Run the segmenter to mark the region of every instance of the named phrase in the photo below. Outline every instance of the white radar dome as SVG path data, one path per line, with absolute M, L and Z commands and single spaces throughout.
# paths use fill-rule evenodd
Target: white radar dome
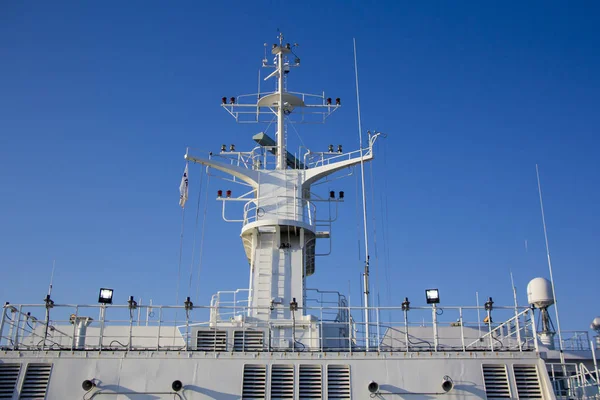
M 537 308 L 542 308 L 547 307 L 554 304 L 554 300 L 551 283 L 545 278 L 538 277 L 531 280 L 527 286 L 528 303 L 533 305 Z
M 600 317 L 595 317 L 597 318 L 594 318 L 590 326 L 590 330 L 591 329 L 597 332 L 600 332 Z

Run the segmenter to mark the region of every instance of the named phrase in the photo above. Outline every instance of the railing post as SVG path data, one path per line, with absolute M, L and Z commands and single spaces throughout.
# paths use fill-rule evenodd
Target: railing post
M 407 309 L 403 311 L 404 316 L 405 334 L 405 341 L 406 351 L 409 352 L 410 350 L 409 340 L 408 329 L 408 321 L 407 317 L 408 311 Z
M 377 332 L 377 349 L 379 353 L 380 351 L 380 346 L 381 340 L 380 331 L 380 327 L 379 314 L 380 310 L 379 307 L 376 307 L 376 314 Z
M 99 347 L 100 351 L 102 351 L 103 341 L 103 337 L 105 324 L 106 304 L 102 304 L 100 310 L 100 326 L 99 343 Z
M 518 310 L 515 306 L 515 324 L 517 332 L 517 338 L 519 347 L 519 351 L 522 352 L 522 344 L 521 340 L 519 316 Z
M 433 303 L 432 306 L 432 317 L 433 325 L 434 345 L 434 351 L 437 352 L 438 350 L 438 340 L 439 340 L 438 336 L 437 315 L 437 308 L 435 303 Z
M 6 315 L 7 309 L 7 305 L 5 304 L 3 308 L 2 315 L 2 317 L 0 321 L 0 346 L 2 343 L 4 332 L 4 328 Z
M 530 314 L 531 312 L 530 318 L 532 326 L 533 333 L 534 347 L 537 353 L 538 352 L 539 354 L 538 340 L 537 335 L 537 331 L 535 321 L 535 316 L 533 312 L 533 311 L 532 307 L 529 312 Z
M 13 346 L 13 350 L 14 350 L 18 349 L 19 343 L 19 332 L 21 320 L 22 309 L 22 305 L 19 305 L 18 314 L 16 324 L 14 324 L 15 328 L 15 332 Z
M 461 339 L 463 351 L 464 352 L 466 351 L 465 340 L 464 331 L 464 327 L 463 314 L 462 307 L 459 307 L 459 318 L 461 334 Z
M 160 348 L 160 338 L 162 319 L 163 315 L 162 314 L 163 308 L 161 307 L 163 306 L 159 307 L 159 317 L 158 321 L 157 340 L 157 348 L 156 346 L 157 352 Z
M 597 361 L 596 357 L 595 346 L 593 342 L 594 341 L 590 341 L 590 346 L 592 354 L 593 361 L 596 378 L 596 384 L 598 389 L 599 395 L 600 393 L 600 379 Z
M 493 338 L 492 330 L 491 325 L 492 322 L 491 317 L 491 310 L 488 309 L 487 312 L 487 318 L 488 330 L 490 346 L 491 351 L 494 351 Z
M 348 342 L 350 355 L 352 352 L 352 338 L 353 334 L 352 329 L 352 320 L 350 312 L 350 305 L 348 305 Z
M 71 347 L 71 351 L 73 351 L 75 347 L 75 346 L 77 327 L 78 307 L 80 306 L 76 305 L 75 312 L 75 318 L 71 321 L 73 324 L 73 330 Z

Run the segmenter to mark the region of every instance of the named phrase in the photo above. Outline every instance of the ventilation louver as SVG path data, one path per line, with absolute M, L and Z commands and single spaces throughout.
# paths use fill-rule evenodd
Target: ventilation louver
M 322 367 L 319 365 L 299 365 L 299 400 L 308 399 L 318 399 L 322 398 Z
M 327 368 L 327 393 L 329 399 L 350 399 L 350 367 L 347 365 L 329 365 Z
M 258 365 L 246 364 L 244 367 L 243 380 L 242 395 L 242 399 L 264 399 L 266 390 L 266 365 Z
M 274 364 L 271 368 L 271 400 L 282 399 L 294 399 L 294 365 L 288 365 Z
M 518 395 L 519 399 L 541 399 L 542 397 L 538 373 L 536 365 L 523 365 L 515 364 L 513 367 Z
M 21 367 L 21 364 L 0 364 L 0 399 L 12 399 L 17 383 Z
M 19 400 L 23 400 L 27 399 L 32 400 L 38 400 L 45 399 L 48 385 L 50 377 L 50 373 L 52 368 L 52 364 L 28 364 L 25 375 L 25 379 L 20 392 Z
M 485 388 L 487 399 L 503 399 L 510 398 L 510 391 L 507 373 L 506 366 L 502 364 L 496 364 L 492 365 L 482 365 Z
M 196 346 L 196 350 L 203 351 L 216 351 L 221 352 L 227 350 L 226 339 L 227 341 L 227 335 L 226 331 L 218 330 L 197 330 Z
M 264 331 L 239 330 L 234 332 L 234 351 L 262 351 L 264 346 Z

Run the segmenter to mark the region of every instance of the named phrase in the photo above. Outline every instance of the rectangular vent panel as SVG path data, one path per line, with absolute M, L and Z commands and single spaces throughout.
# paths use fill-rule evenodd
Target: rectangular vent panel
M 506 366 L 502 364 L 482 365 L 486 395 L 488 399 L 510 399 L 510 391 Z
M 351 399 L 350 392 L 350 367 L 347 365 L 329 365 L 327 368 L 327 393 L 329 399 Z
M 299 400 L 308 399 L 318 399 L 322 398 L 322 367 L 319 365 L 299 365 Z
M 258 365 L 246 364 L 244 368 L 242 394 L 242 399 L 265 399 L 266 387 L 266 365 Z
M 25 375 L 24 383 L 23 383 L 20 394 L 19 399 L 31 399 L 40 400 L 45 399 L 48 385 L 50 377 L 50 373 L 52 368 L 52 364 L 28 364 Z
M 203 351 L 217 351 L 221 352 L 227 350 L 227 346 L 226 342 L 227 338 L 227 332 L 220 330 L 197 330 L 196 346 L 196 350 Z
M 21 364 L 0 364 L 0 399 L 12 399 L 17 384 L 20 371 L 21 367 Z
M 275 364 L 271 366 L 271 400 L 282 399 L 294 399 L 294 365 L 287 365 Z
M 264 331 L 239 330 L 234 332 L 234 351 L 262 351 L 264 347 Z
M 538 373 L 536 365 L 523 365 L 515 364 L 513 367 L 518 395 L 519 399 L 541 399 L 542 395 Z

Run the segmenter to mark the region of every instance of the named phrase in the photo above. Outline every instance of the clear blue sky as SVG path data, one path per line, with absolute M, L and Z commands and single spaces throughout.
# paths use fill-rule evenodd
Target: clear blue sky
M 357 38 L 363 126 L 388 133 L 373 167 L 375 193 L 369 204 L 369 222 L 378 247 L 372 254 L 372 277 L 382 305 L 399 304 L 406 295 L 415 305 L 424 303 L 424 288 L 439 287 L 444 305 L 474 305 L 476 291 L 500 304 L 512 305 L 509 271 L 513 271 L 521 304 L 526 303 L 525 286 L 532 277 L 548 276 L 534 167 L 540 165 L 557 292 L 564 329 L 585 329 L 600 310 L 597 299 L 600 276 L 599 155 L 600 58 L 599 5 L 594 2 L 497 2 L 484 5 L 471 2 L 203 2 L 187 1 L 29 2 L 3 1 L 0 12 L 0 301 L 40 303 L 46 294 L 53 258 L 57 262 L 54 296 L 56 303 L 95 303 L 99 286 L 115 288 L 115 301 L 124 303 L 130 294 L 161 303 L 174 303 L 179 253 L 180 212 L 178 190 L 186 145 L 217 151 L 222 143 L 235 143 L 239 149 L 252 147 L 251 136 L 262 128 L 236 124 L 219 106 L 221 97 L 254 92 L 264 43 L 273 43 L 279 27 L 291 42 L 299 42 L 303 67 L 291 74 L 290 89 L 341 96 L 344 107 L 323 127 L 298 127 L 305 143 L 317 151 L 341 142 L 346 150 L 358 147 L 351 38 Z M 225 184 L 211 181 L 204 258 L 199 282 L 200 300 L 196 299 L 198 266 L 194 266 L 192 294 L 197 302 L 207 304 L 213 291 L 247 287 L 248 270 L 239 236 L 240 225 L 221 222 L 219 206 L 212 195 Z M 330 187 L 348 193 L 341 220 L 334 226 L 333 256 L 318 260 L 317 274 L 309 279 L 309 286 L 351 292 L 353 304 L 359 305 L 361 262 L 357 257 L 356 182 L 353 176 Z M 187 295 L 199 168 L 193 168 L 187 216 L 180 298 Z

